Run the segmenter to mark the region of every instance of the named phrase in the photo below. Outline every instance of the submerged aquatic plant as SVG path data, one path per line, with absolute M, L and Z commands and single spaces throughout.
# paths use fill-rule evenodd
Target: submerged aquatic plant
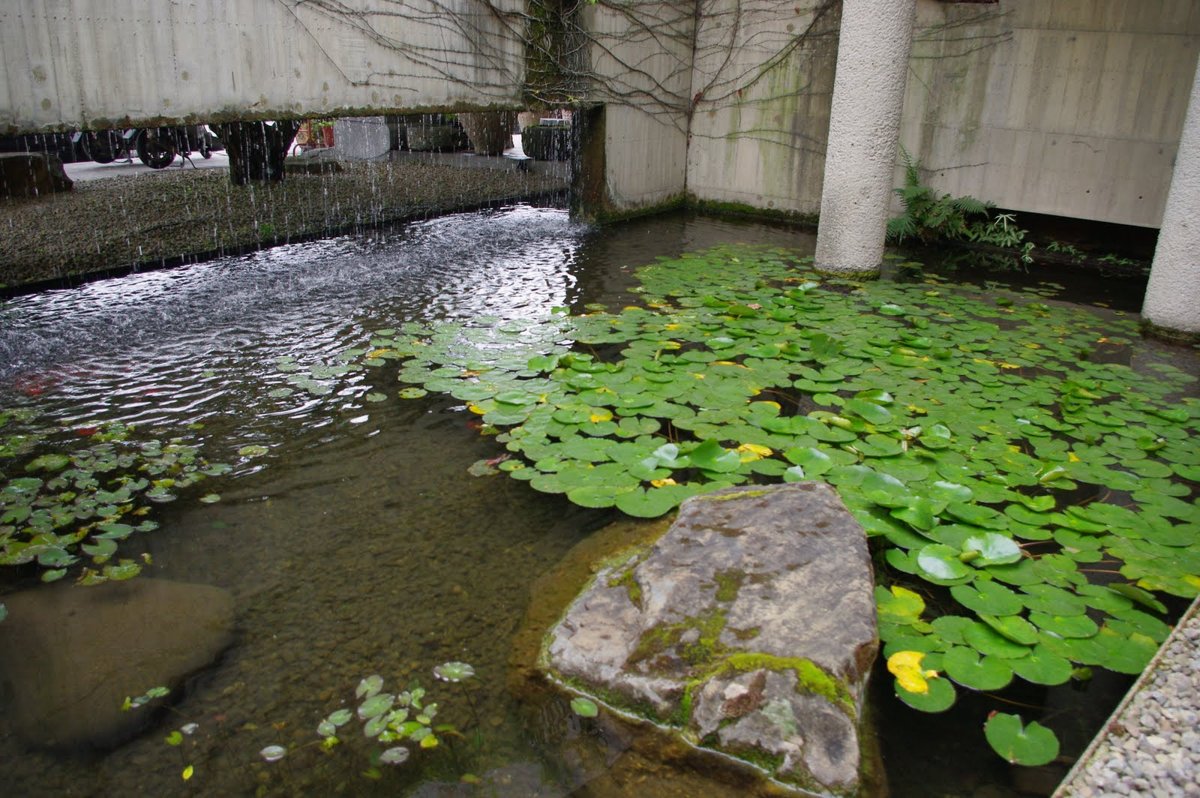
M 135 535 L 157 529 L 157 523 L 145 518 L 153 504 L 173 501 L 179 492 L 209 477 L 227 473 L 232 467 L 204 459 L 197 445 L 181 436 L 163 440 L 135 436 L 133 428 L 118 423 L 67 430 L 69 440 L 62 440 L 62 431 L 41 430 L 29 423 L 37 420 L 32 410 L 24 409 L 0 412 L 0 435 L 9 423 L 22 422 L 21 430 L 0 437 L 0 566 L 36 565 L 41 568 L 41 581 L 50 582 L 64 578 L 72 566 L 85 561 L 77 581 L 90 585 L 133 578 L 149 560 L 149 554 L 136 558 L 119 556 L 120 546 Z M 207 501 L 220 499 L 214 493 Z
M 461 736 L 457 726 L 447 723 L 433 724 L 439 710 L 439 704 L 427 701 L 427 691 L 415 682 L 400 693 L 383 692 L 384 680 L 380 675 L 374 674 L 362 679 L 356 687 L 355 698 L 359 702 L 356 709 L 342 708 L 334 711 L 320 721 L 316 728 L 323 750 L 331 750 L 343 741 L 339 736 L 357 716 L 363 735 L 389 747 L 372 752 L 371 767 L 365 775 L 372 778 L 381 777 L 376 765 L 399 765 L 407 761 L 412 753 L 404 742 L 425 750 L 436 748 L 446 736 Z M 438 679 L 451 682 L 460 682 L 474 676 L 474 668 L 467 663 L 454 661 L 437 666 L 433 672 Z M 270 745 L 260 751 L 260 756 L 267 762 L 279 761 L 289 754 L 288 749 L 279 745 Z
M 739 483 L 821 479 L 833 484 L 871 538 L 879 561 L 877 599 L 885 656 L 920 654 L 918 680 L 910 669 L 897 676 L 896 695 L 916 709 L 937 712 L 954 704 L 958 690 L 999 691 L 1015 679 L 1051 686 L 1085 676 L 1090 665 L 1137 674 L 1169 631 L 1159 593 L 1191 599 L 1200 591 L 1200 512 L 1192 498 L 1200 473 L 1200 453 L 1190 441 L 1200 430 L 1200 402 L 1187 392 L 1195 379 L 1164 361 L 1135 369 L 1123 362 L 1137 333 L 1134 322 L 1011 295 L 970 295 L 929 279 L 925 284 L 855 283 L 804 272 L 808 261 L 781 250 L 728 246 L 653 264 L 640 270 L 642 305 L 537 321 L 407 327 L 376 345 L 410 353 L 398 372 L 401 381 L 460 399 L 514 456 L 497 466 L 514 478 L 587 507 L 615 507 L 632 516 L 655 518 L 690 496 Z M 988 740 L 1007 739 L 1006 726 Z

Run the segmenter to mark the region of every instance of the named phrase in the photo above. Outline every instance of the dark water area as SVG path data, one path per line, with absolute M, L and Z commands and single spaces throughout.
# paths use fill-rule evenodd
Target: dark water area
M 732 241 L 785 246 L 811 254 L 815 237 L 789 228 L 671 215 L 600 229 L 573 222 L 560 210 L 521 206 L 466 214 L 36 294 L 0 302 L 0 410 L 26 408 L 42 424 L 62 428 L 56 445 L 69 446 L 71 430 L 119 421 L 151 436 L 182 436 L 234 470 L 153 509 L 161 529 L 138 538 L 151 577 L 219 586 L 234 596 L 234 644 L 138 737 L 108 752 L 46 751 L 24 744 L 0 714 L 0 774 L 5 794 L 27 796 L 444 795 L 571 796 L 748 795 L 755 789 L 735 778 L 711 779 L 688 754 L 615 723 L 576 717 L 562 696 L 531 687 L 519 671 L 533 624 L 580 573 L 580 551 L 615 514 L 583 509 L 503 476 L 470 477 L 471 463 L 501 454 L 502 446 L 480 435 L 464 403 L 445 397 L 399 400 L 395 363 L 371 370 L 342 370 L 344 351 L 369 347 L 373 333 L 412 322 L 494 318 L 496 323 L 545 319 L 556 308 L 628 304 L 633 270 L 658 258 Z M 885 674 L 875 681 L 883 758 L 894 796 L 1017 794 L 1013 774 L 987 747 L 969 712 L 920 717 L 891 698 Z M 367 744 L 355 737 L 331 752 L 322 751 L 314 727 L 334 709 L 353 706 L 355 684 L 376 672 L 394 689 L 418 679 L 463 734 L 374 780 L 365 777 Z M 1082 720 L 1073 751 L 1081 750 L 1127 682 L 1083 694 L 1057 691 L 1028 698 Z M 471 663 L 475 678 L 455 684 L 435 681 L 432 668 L 449 660 Z M 294 749 L 280 762 L 266 763 L 258 752 L 274 744 Z M 179 747 L 163 743 L 172 729 L 198 724 Z M 297 386 L 296 370 L 318 373 L 317 385 Z M 2 594 L 28 586 L 6 576 Z M 239 455 L 248 445 L 266 447 L 263 455 Z

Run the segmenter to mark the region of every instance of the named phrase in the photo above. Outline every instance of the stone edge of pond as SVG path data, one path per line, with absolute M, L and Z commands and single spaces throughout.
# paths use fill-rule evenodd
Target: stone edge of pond
M 1053 798 L 1088 798 L 1092 796 L 1154 794 L 1197 795 L 1195 775 L 1200 769 L 1200 733 L 1197 728 L 1200 716 L 1200 602 L 1200 596 L 1189 607 L 1159 650 L 1053 794 Z

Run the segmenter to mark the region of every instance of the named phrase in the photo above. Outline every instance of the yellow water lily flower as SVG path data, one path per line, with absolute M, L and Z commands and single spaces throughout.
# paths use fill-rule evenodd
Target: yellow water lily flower
M 665 478 L 663 479 L 656 479 L 651 481 L 651 485 L 654 487 L 659 488 L 678 484 L 673 478 Z

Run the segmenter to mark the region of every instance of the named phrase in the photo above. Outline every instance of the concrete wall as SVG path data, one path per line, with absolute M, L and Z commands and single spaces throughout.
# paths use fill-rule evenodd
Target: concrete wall
M 692 47 L 695 29 L 693 0 L 672 0 L 668 2 L 633 0 L 617 8 L 591 4 L 582 11 L 581 22 L 592 38 L 589 50 L 590 67 L 596 76 L 587 99 L 605 104 L 605 185 L 611 212 L 631 212 L 682 197 L 687 187 L 688 110 L 691 94 Z
M 1152 227 L 1160 223 L 1200 43 L 1200 2 L 1189 0 L 1001 0 L 996 5 L 919 0 L 900 143 L 926 167 L 925 177 L 938 191 L 975 196 L 1009 209 Z M 701 200 L 734 201 L 762 208 L 815 212 L 819 208 L 837 35 L 821 21 L 803 44 L 787 51 L 821 3 L 817 0 L 778 3 L 759 1 L 701 0 L 692 94 L 703 92 L 692 119 L 687 181 L 689 191 Z
M 0 3 L 0 131 L 102 126 L 122 120 L 219 119 L 222 114 L 266 118 L 289 115 L 333 115 L 348 109 L 410 109 L 519 104 L 524 72 L 523 22 L 524 0 L 491 0 L 499 15 L 477 0 L 348 0 L 325 4 L 275 0 L 5 0 Z
M 928 181 L 940 191 L 974 196 L 1011 209 L 1151 227 L 1160 224 L 1200 45 L 1200 2 L 1188 0 L 1002 0 L 997 6 L 919 1 L 901 142 L 928 170 Z
M 822 0 L 800 0 L 788 3 L 766 0 L 701 0 L 692 81 L 692 97 L 695 103 L 688 160 L 688 190 L 698 199 L 810 214 L 819 211 L 824 159 L 838 42 L 839 6 Z

